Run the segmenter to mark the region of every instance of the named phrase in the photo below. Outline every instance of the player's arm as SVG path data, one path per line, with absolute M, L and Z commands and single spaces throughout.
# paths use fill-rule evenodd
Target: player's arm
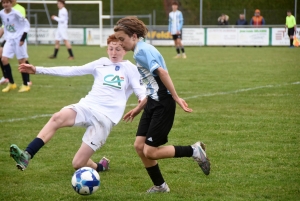
M 4 32 L 4 28 L 2 27 L 0 27 L 0 38 L 3 36 Z
M 90 74 L 93 74 L 95 65 L 98 65 L 99 63 L 98 59 L 97 61 L 91 62 L 82 66 L 64 66 L 52 67 L 48 67 L 34 66 L 30 64 L 20 64 L 18 69 L 21 73 L 38 74 L 48 75 L 65 77 L 78 76 Z
M 182 13 L 183 12 L 180 12 L 179 19 L 179 25 L 178 29 L 180 30 L 176 30 L 180 32 L 181 31 L 183 26 L 184 20 Z
M 140 102 L 139 103 L 136 107 L 128 112 L 123 116 L 123 120 L 127 122 L 129 121 L 132 122 L 135 116 L 136 116 L 142 111 L 145 106 L 147 102 L 147 97 L 145 98 Z
M 185 112 L 192 112 L 192 109 L 188 108 L 188 104 L 183 99 L 179 97 L 176 91 L 172 81 L 170 77 L 168 72 L 161 67 L 159 67 L 155 70 L 155 74 L 157 74 L 160 78 L 162 82 L 165 86 L 170 92 L 173 98 L 180 106 Z

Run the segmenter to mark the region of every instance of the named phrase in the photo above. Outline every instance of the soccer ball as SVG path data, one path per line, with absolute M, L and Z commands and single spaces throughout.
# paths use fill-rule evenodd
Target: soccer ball
M 72 177 L 71 182 L 73 188 L 78 194 L 83 195 L 89 195 L 93 193 L 99 188 L 100 184 L 100 177 L 97 171 L 92 168 L 88 167 L 82 167 L 75 172 Z

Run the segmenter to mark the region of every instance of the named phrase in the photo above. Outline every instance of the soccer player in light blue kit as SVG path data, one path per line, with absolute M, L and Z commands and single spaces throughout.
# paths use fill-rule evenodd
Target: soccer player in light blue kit
M 205 145 L 201 142 L 196 142 L 195 144 L 186 146 L 160 146 L 168 142 L 168 134 L 172 127 L 175 115 L 176 101 L 185 112 L 192 112 L 185 101 L 178 96 L 172 81 L 168 73 L 164 59 L 157 49 L 153 46 L 141 40 L 147 35 L 148 30 L 143 22 L 135 17 L 126 17 L 119 20 L 114 30 L 117 38 L 121 41 L 123 48 L 127 51 L 131 50 L 134 51 L 134 57 L 138 70 L 142 77 L 142 81 L 146 88 L 148 97 L 139 103 L 139 105 L 124 115 L 123 119 L 126 121 L 132 121 L 134 117 L 144 109 L 139 124 L 134 145 L 137 153 L 141 159 L 154 185 L 147 191 L 148 193 L 163 192 L 169 192 L 170 190 L 161 173 L 157 161 L 158 159 L 184 157 L 193 157 L 205 174 L 208 175 L 210 171 L 210 162 L 206 156 Z
M 174 58 L 181 58 L 180 51 L 181 49 L 182 54 L 182 58 L 186 59 L 187 58 L 185 53 L 184 46 L 183 46 L 181 41 L 182 39 L 182 30 L 184 19 L 181 11 L 178 10 L 178 3 L 177 1 L 173 1 L 172 4 L 172 10 L 169 14 L 169 23 L 168 30 L 170 34 L 171 34 L 174 41 L 175 46 L 177 54 Z

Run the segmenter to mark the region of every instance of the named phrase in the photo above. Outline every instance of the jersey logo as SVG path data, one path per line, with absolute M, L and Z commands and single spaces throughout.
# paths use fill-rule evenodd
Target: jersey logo
M 104 78 L 104 82 L 103 85 L 105 85 L 116 88 L 121 89 L 121 82 L 125 81 L 124 80 L 124 77 L 121 77 L 117 75 L 108 74 L 110 75 L 106 75 Z
M 6 25 L 6 30 L 9 32 L 16 32 L 16 29 L 15 31 L 14 25 Z
M 121 66 L 115 66 L 115 71 L 119 71 L 120 67 Z

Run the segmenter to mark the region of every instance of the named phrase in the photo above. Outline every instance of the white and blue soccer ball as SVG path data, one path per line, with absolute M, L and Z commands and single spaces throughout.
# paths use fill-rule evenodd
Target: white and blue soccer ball
M 89 195 L 97 191 L 100 185 L 100 177 L 97 171 L 92 168 L 88 167 L 83 167 L 79 169 L 73 174 L 71 182 L 72 184 L 73 189 L 79 194 L 82 195 Z

